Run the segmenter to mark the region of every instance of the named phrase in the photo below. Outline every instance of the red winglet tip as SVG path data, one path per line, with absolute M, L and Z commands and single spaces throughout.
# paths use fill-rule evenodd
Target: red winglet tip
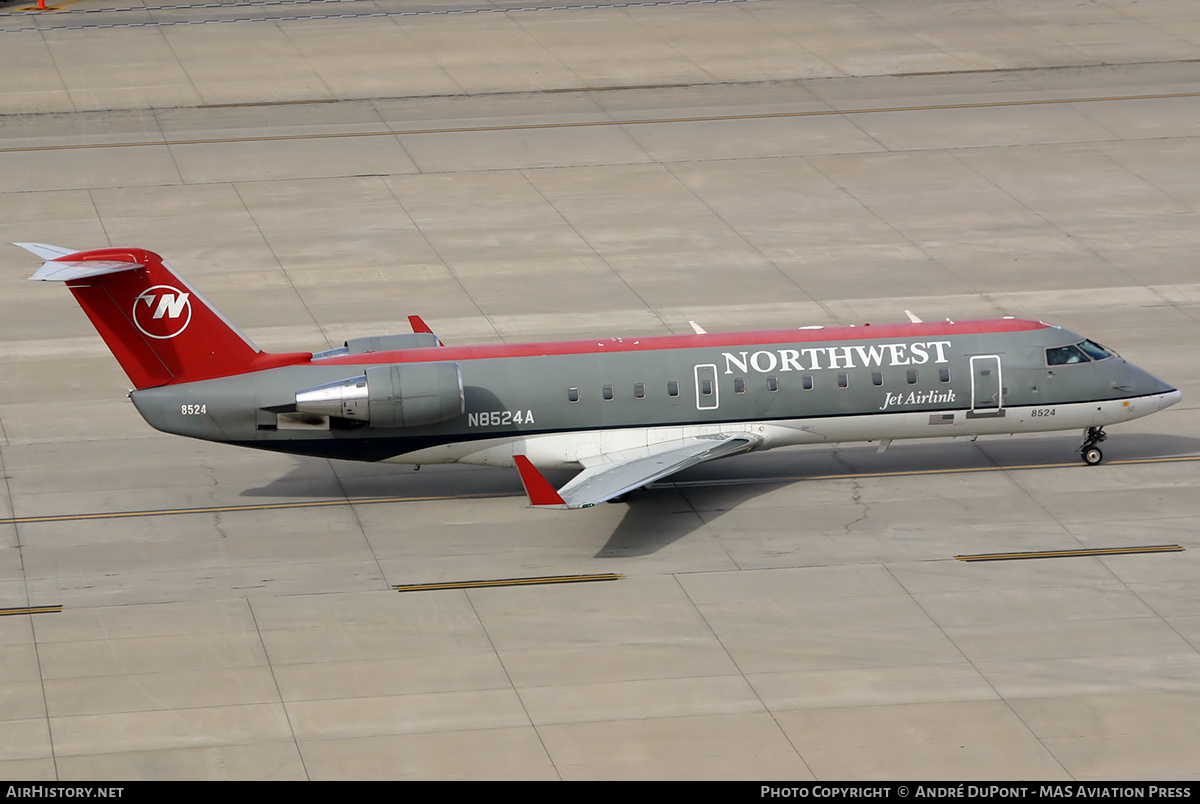
M 414 333 L 424 333 L 437 336 L 425 321 L 418 315 L 411 315 L 407 317 Z M 444 346 L 444 344 L 438 337 L 438 346 Z
M 531 505 L 536 506 L 565 505 L 565 502 L 554 488 L 524 455 L 514 455 L 514 459 Z

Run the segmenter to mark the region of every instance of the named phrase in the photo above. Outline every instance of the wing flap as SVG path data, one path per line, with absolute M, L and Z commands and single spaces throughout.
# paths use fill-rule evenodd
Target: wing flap
M 552 507 L 573 509 L 590 507 L 615 498 L 700 463 L 751 450 L 761 442 L 756 436 L 744 434 L 701 436 L 637 450 L 628 450 L 599 456 L 578 475 L 556 492 L 525 456 L 515 456 L 532 505 L 539 507 Z

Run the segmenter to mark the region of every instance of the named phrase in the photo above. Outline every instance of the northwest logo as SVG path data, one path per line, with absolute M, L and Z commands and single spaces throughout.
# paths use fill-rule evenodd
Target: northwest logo
M 916 366 L 930 363 L 943 364 L 948 362 L 947 350 L 951 345 L 951 341 L 930 341 L 801 348 L 797 349 L 758 350 L 754 352 L 722 353 L 726 367 L 724 374 L 745 373 L 751 370 L 761 373 L 771 373 L 777 371 L 814 371 L 830 369 L 852 369 L 860 367 L 873 367 Z
M 182 333 L 189 325 L 192 313 L 189 294 L 169 285 L 159 285 L 147 289 L 134 300 L 133 309 L 133 320 L 138 329 L 148 337 L 156 339 L 170 339 Z

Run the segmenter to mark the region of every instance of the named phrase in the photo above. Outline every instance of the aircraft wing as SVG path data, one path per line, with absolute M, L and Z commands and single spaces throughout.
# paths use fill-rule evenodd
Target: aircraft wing
M 585 470 L 557 491 L 524 455 L 513 456 L 532 506 L 572 509 L 590 507 L 620 496 L 699 463 L 752 450 L 761 440 L 747 432 L 733 435 L 721 434 L 695 437 L 640 449 L 605 454 L 584 462 Z

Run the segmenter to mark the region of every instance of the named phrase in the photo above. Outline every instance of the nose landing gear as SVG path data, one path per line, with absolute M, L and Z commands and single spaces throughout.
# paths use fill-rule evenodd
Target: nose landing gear
M 1096 465 L 1102 462 L 1103 454 L 1097 445 L 1107 439 L 1107 435 L 1103 431 L 1103 427 L 1090 427 L 1085 430 L 1083 442 L 1078 451 L 1085 464 L 1090 465 Z

